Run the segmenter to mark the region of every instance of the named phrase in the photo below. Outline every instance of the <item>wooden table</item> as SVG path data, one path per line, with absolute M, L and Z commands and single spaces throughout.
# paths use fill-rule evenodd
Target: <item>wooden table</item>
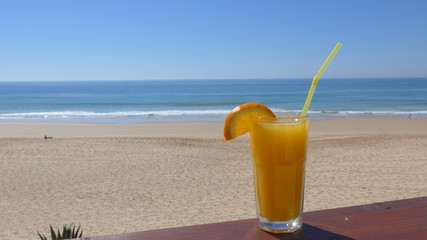
M 357 206 L 334 209 L 316 211 L 304 213 L 304 223 L 302 229 L 292 234 L 272 234 L 259 230 L 257 226 L 256 219 L 251 219 L 219 223 L 164 229 L 104 236 L 84 238 L 86 240 L 156 240 L 160 239 L 199 240 L 226 240 L 243 239 L 266 240 L 271 239 L 302 240 L 398 240 L 427 240 L 427 197 L 411 199 L 394 201 Z

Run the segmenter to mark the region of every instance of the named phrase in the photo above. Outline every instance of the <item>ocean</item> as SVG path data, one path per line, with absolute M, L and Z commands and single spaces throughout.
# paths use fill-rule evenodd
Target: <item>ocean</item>
M 311 84 L 311 79 L 240 79 L 238 80 L 198 80 L 96 81 L 14 82 L 0 82 L 0 122 L 40 122 L 63 123 L 133 123 L 156 122 L 211 121 L 223 121 L 232 108 L 247 102 L 261 102 L 277 113 L 301 111 Z M 427 78 L 377 78 L 373 79 L 321 79 L 318 85 L 308 114 L 315 119 L 342 118 L 369 118 L 376 117 L 399 118 L 427 118 Z

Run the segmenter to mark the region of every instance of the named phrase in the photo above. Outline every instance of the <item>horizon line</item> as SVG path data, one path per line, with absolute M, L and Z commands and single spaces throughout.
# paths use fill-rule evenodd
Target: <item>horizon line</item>
M 93 79 L 81 80 L 83 79 L 77 80 L 0 80 L 0 82 L 6 83 L 19 82 L 85 82 L 108 81 L 212 81 L 217 80 L 221 81 L 228 80 L 306 80 L 313 79 L 309 77 L 285 78 L 266 78 L 258 77 L 256 78 L 190 78 L 162 79 L 104 79 Z M 323 78 L 323 80 L 348 79 L 427 79 L 427 76 L 423 77 L 329 77 Z

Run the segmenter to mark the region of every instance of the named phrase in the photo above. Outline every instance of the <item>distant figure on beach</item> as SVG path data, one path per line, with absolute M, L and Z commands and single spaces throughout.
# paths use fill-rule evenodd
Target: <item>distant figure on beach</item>
M 45 134 L 44 139 L 52 139 L 54 137 L 49 137 L 46 135 Z
M 408 118 L 411 119 L 412 118 L 411 113 L 409 113 Z

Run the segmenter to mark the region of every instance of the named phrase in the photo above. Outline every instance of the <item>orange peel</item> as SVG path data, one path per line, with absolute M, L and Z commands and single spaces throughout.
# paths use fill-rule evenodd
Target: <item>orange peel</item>
M 250 126 L 253 120 L 257 117 L 267 117 L 274 118 L 276 117 L 272 110 L 263 104 L 259 103 L 250 102 L 236 107 L 230 112 L 225 121 L 224 128 L 224 137 L 226 141 L 230 141 L 250 131 Z

